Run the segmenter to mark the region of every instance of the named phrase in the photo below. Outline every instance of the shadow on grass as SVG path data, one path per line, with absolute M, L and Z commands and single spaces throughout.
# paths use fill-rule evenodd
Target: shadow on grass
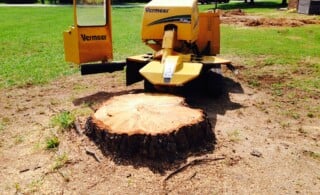
M 247 10 L 250 9 L 263 8 L 276 9 L 284 7 L 281 3 L 280 1 L 279 3 L 273 2 L 266 2 L 268 1 L 262 2 L 256 2 L 253 4 L 248 3 L 244 3 L 244 1 L 238 1 L 240 2 L 232 3 L 222 4 L 218 4 L 218 9 L 226 10 L 239 9 Z M 248 1 L 249 3 L 249 0 Z
M 207 139 L 202 143 L 195 146 L 197 147 L 191 147 L 188 143 L 189 149 L 181 151 L 175 150 L 174 154 L 167 155 L 162 152 L 158 154 L 155 158 L 151 158 L 140 151 L 138 153 L 120 154 L 114 151 L 109 151 L 104 141 L 107 140 L 106 133 L 99 133 L 98 137 L 96 133 L 92 134 L 92 130 L 91 126 L 89 131 L 85 130 L 87 135 L 100 149 L 104 155 L 112 160 L 115 164 L 132 166 L 136 168 L 147 167 L 153 172 L 163 174 L 167 171 L 176 169 L 187 163 L 188 158 L 208 157 L 207 155 L 214 152 L 216 142 L 215 129 L 218 114 L 223 115 L 229 110 L 233 110 L 241 108 L 243 106 L 230 100 L 229 93 L 244 93 L 241 85 L 228 78 L 224 78 L 225 84 L 224 92 L 217 98 L 211 98 L 201 93 L 189 94 L 184 94 L 184 97 L 189 106 L 195 108 L 199 108 L 205 111 L 210 124 L 209 129 L 210 133 L 203 138 Z M 80 105 L 87 102 L 92 102 L 95 104 L 100 104 L 115 96 L 138 93 L 144 92 L 141 90 L 130 90 L 128 91 L 122 91 L 113 93 L 101 92 L 74 100 L 74 105 Z M 156 135 L 164 142 L 166 142 L 168 135 Z M 88 127 L 88 122 L 91 117 L 89 117 L 86 122 L 86 130 Z M 146 137 L 149 135 L 138 135 L 137 136 Z M 122 146 L 123 136 L 120 141 Z M 151 136 L 152 141 L 155 136 Z M 146 139 L 137 139 L 141 141 Z M 172 139 L 171 135 L 168 140 Z M 160 155 L 166 156 L 164 158 Z M 128 144 L 124 144 L 126 147 L 129 143 Z

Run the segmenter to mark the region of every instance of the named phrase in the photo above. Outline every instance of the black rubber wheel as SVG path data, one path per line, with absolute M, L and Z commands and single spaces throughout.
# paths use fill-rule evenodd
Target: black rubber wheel
M 206 74 L 206 91 L 209 96 L 212 97 L 216 98 L 221 96 L 224 93 L 225 85 L 223 77 L 221 73 L 216 71 L 216 69 L 210 69 Z

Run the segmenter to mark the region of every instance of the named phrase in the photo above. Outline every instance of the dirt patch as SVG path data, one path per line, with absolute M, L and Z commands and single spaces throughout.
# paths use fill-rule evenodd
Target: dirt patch
M 284 26 L 295 27 L 302 26 L 308 24 L 320 24 L 320 20 L 312 19 L 295 19 L 277 18 L 272 18 L 274 19 L 268 18 L 259 18 L 257 19 L 250 19 L 244 23 L 244 25 L 249 26 L 280 26 L 280 27 Z
M 221 11 L 221 16 L 224 17 L 240 16 L 242 16 L 246 15 L 244 11 L 240 9 L 236 9 L 232 10 L 226 11 Z
M 271 84 L 281 83 L 285 81 L 286 79 L 285 77 L 281 76 L 282 77 L 277 77 L 273 75 L 261 75 L 257 77 L 258 79 L 258 80 L 267 85 L 273 85 Z
M 227 74 L 226 81 L 226 93 L 217 99 L 197 96 L 187 99 L 190 105 L 205 110 L 212 125 L 217 142 L 213 151 L 190 154 L 186 159 L 167 164 L 144 161 L 138 158 L 131 161 L 112 158 L 100 150 L 83 132 L 85 121 L 104 100 L 117 95 L 141 92 L 142 82 L 128 88 L 124 85 L 122 73 L 113 73 L 88 76 L 72 75 L 43 86 L 31 86 L 24 88 L 2 89 L 0 99 L 0 155 L 0 192 L 7 194 L 21 193 L 28 194 L 38 193 L 43 194 L 102 194 L 106 192 L 113 194 L 213 194 L 231 193 L 236 194 L 271 194 L 275 192 L 282 194 L 302 193 L 307 194 L 318 194 L 320 187 L 320 147 L 318 111 L 309 110 L 303 106 L 316 107 L 318 101 L 296 100 L 294 104 L 276 98 L 262 87 L 258 90 L 249 86 L 237 77 Z M 75 113 L 78 127 L 62 132 L 51 125 L 51 118 L 64 110 Z M 55 134 L 61 142 L 56 150 L 45 150 L 46 139 Z M 265 76 L 260 79 L 270 84 L 284 79 Z
M 259 16 L 250 15 L 246 14 L 243 10 L 239 9 L 235 9 L 237 10 L 223 11 L 221 13 L 221 19 L 222 23 L 227 24 L 231 24 L 247 26 L 256 27 L 256 26 L 267 27 L 273 26 L 276 27 L 296 27 L 305 25 L 310 24 L 320 24 L 320 20 L 316 18 L 301 19 L 289 18 L 267 18 Z

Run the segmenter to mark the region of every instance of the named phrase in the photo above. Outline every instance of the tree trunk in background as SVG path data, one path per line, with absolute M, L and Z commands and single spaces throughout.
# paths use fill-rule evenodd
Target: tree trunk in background
M 298 9 L 298 0 L 289 0 L 288 5 L 288 9 Z

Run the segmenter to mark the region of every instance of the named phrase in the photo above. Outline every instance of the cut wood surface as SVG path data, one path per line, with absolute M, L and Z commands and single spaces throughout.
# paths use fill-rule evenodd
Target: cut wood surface
M 108 101 L 101 107 L 98 109 L 94 115 L 94 120 L 100 129 L 104 129 L 111 133 L 134 135 L 135 134 L 148 134 L 152 135 L 163 134 L 168 134 L 186 125 L 191 125 L 196 124 L 204 120 L 204 115 L 202 110 L 190 108 L 185 106 L 184 99 L 180 97 L 160 94 L 155 95 L 145 94 L 130 94 L 121 96 L 115 97 Z
M 138 94 L 131 94 L 114 97 L 108 100 L 87 120 L 86 129 L 86 134 L 90 136 L 104 148 L 109 152 L 115 152 L 121 154 L 131 155 L 135 153 L 141 153 L 149 157 L 155 157 L 159 155 L 163 157 L 176 154 L 178 152 L 183 152 L 191 148 L 197 147 L 209 141 L 213 141 L 213 133 L 209 122 L 204 112 L 200 109 L 196 109 L 188 107 L 184 100 L 184 98 L 166 94 L 155 94 L 142 93 Z

